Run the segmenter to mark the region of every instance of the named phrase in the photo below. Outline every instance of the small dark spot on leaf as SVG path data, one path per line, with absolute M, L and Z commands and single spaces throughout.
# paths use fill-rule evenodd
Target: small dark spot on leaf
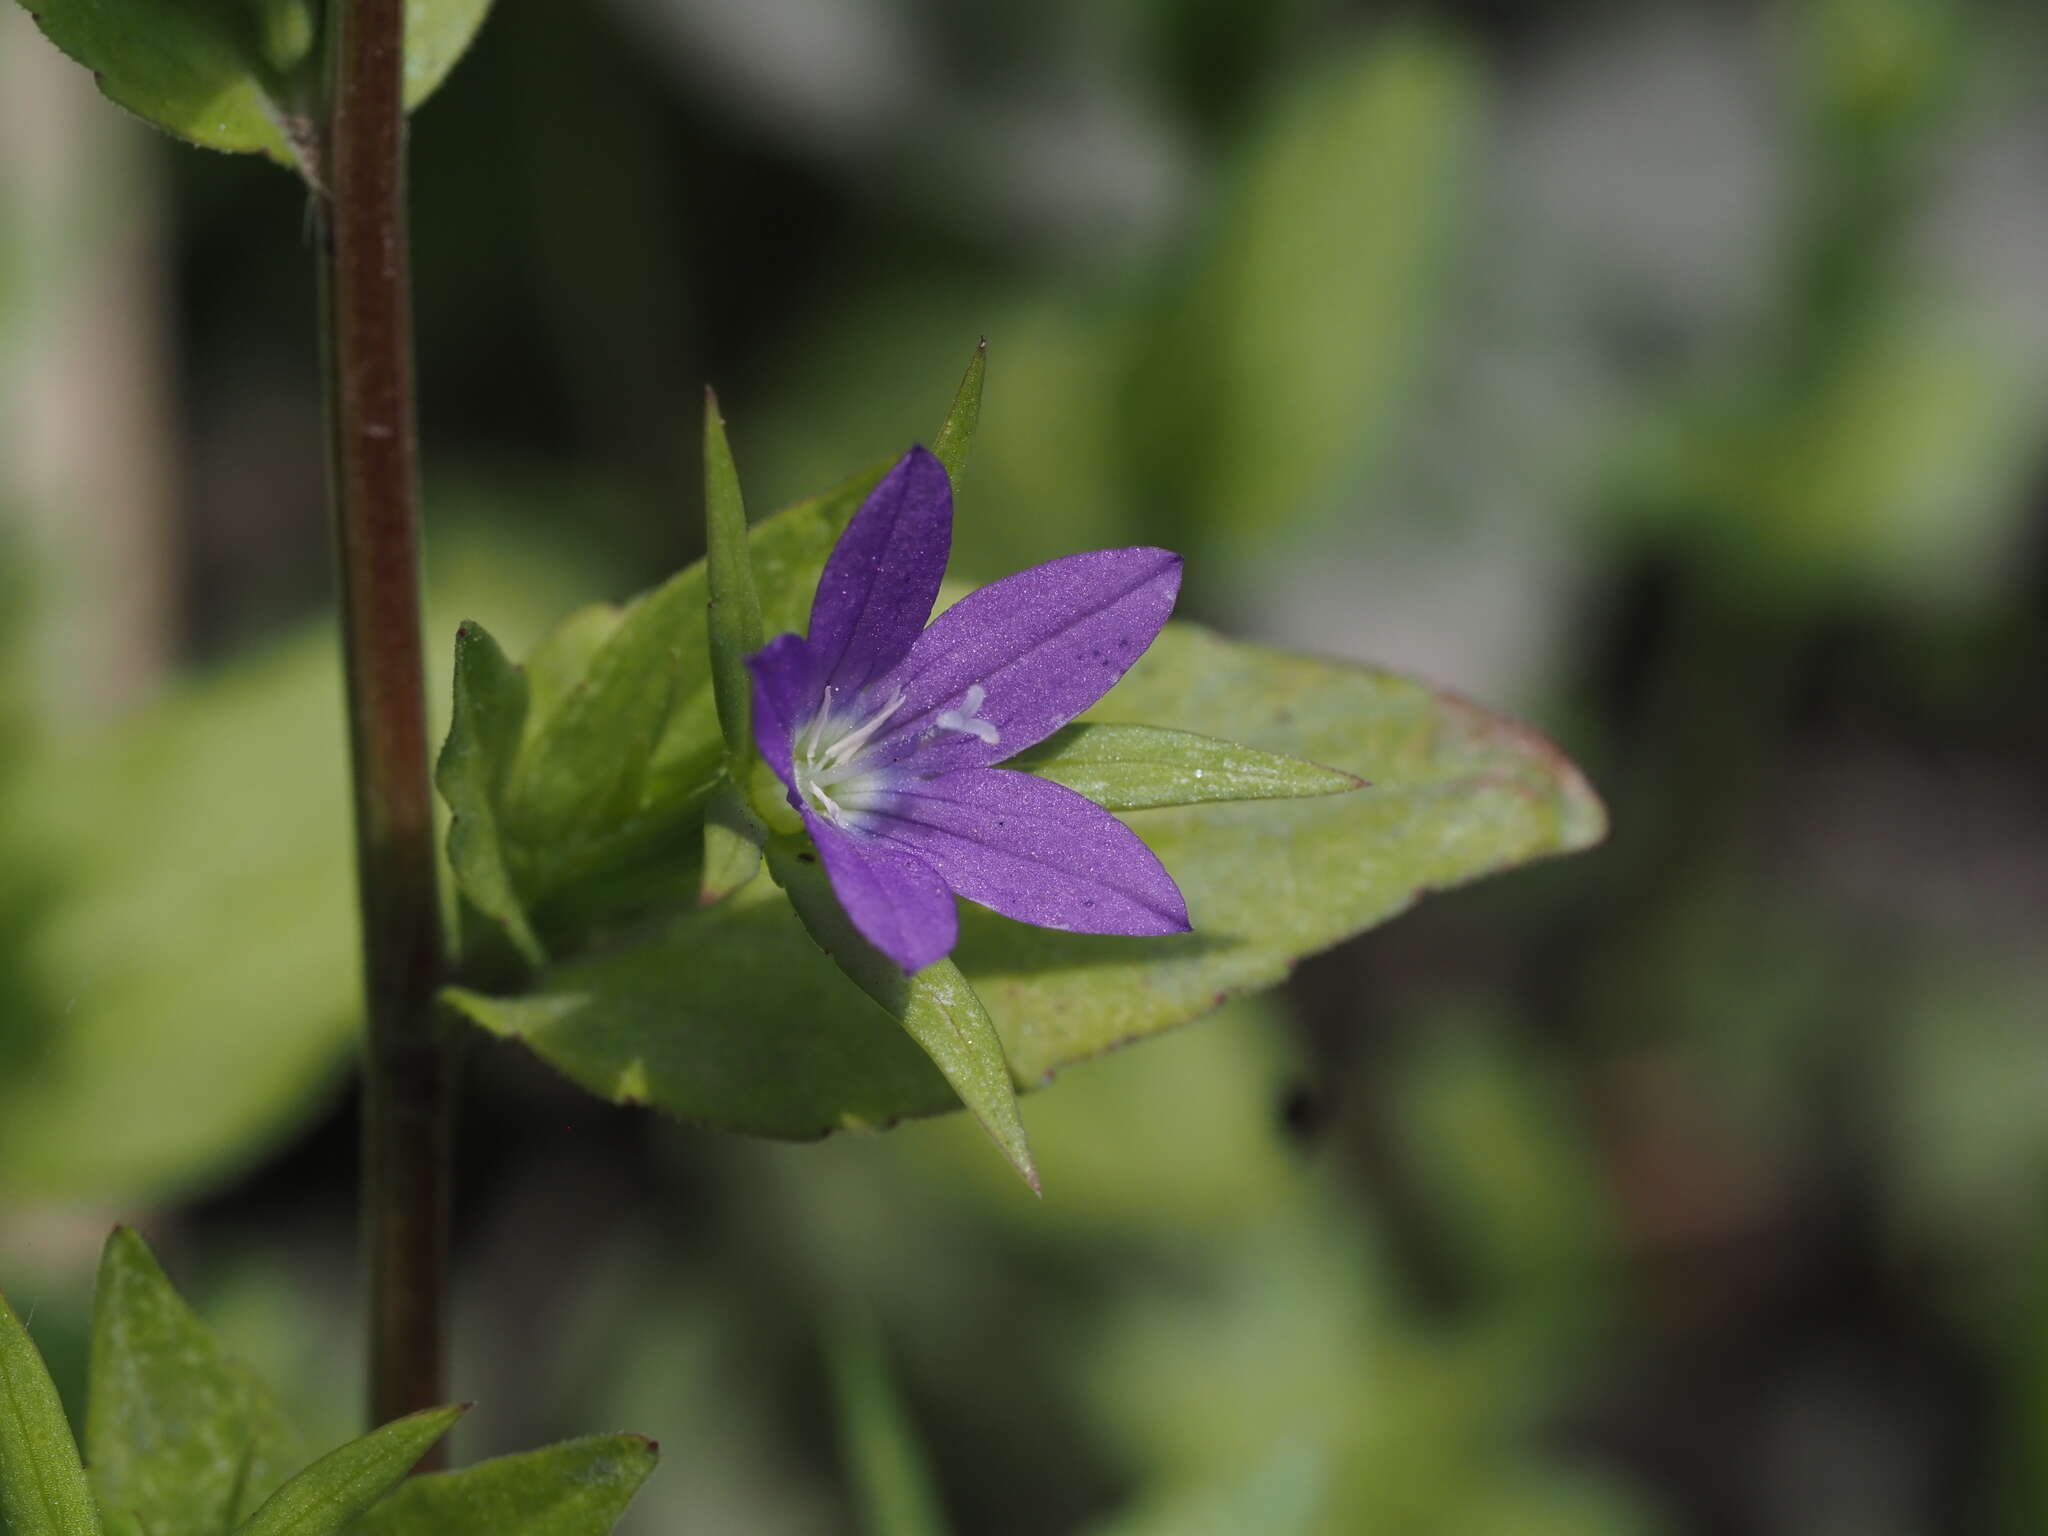
M 815 854 L 810 852 L 802 852 L 797 855 L 798 861 L 807 864 L 811 864 L 816 862 L 817 858 Z
M 1285 1091 L 1280 1106 L 1280 1117 L 1283 1130 L 1294 1139 L 1305 1144 L 1316 1141 L 1327 1126 L 1329 1118 L 1329 1105 L 1308 1083 L 1296 1083 Z

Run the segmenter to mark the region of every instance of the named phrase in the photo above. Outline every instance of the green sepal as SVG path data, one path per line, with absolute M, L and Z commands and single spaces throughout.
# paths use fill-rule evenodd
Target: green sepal
M 808 841 L 778 837 L 767 846 L 770 873 L 783 889 L 811 937 L 851 981 L 895 1019 L 926 1054 L 1032 1192 L 1042 1193 L 1027 1141 L 1002 1040 L 979 997 L 954 962 L 945 958 L 910 974 L 876 950 L 854 929 Z
M 1188 732 L 1138 725 L 1079 723 L 1067 727 L 1004 764 L 1067 786 L 1107 809 L 1118 812 L 1231 801 L 1291 799 L 1340 793 L 1365 786 L 1360 777 L 1288 756 Z
M 658 1446 L 642 1436 L 623 1434 L 582 1439 L 484 1462 L 462 1470 L 415 1477 L 363 1516 L 352 1536 L 606 1536 L 656 1464 Z
M 742 783 L 755 751 L 751 721 L 752 683 L 745 659 L 761 649 L 764 639 L 761 607 L 754 580 L 744 506 L 738 476 L 714 392 L 706 390 L 703 438 L 706 522 L 707 630 L 715 705 L 731 776 Z
M 452 814 L 447 837 L 447 855 L 459 893 L 484 917 L 498 925 L 517 952 L 531 965 L 542 965 L 547 957 L 531 926 L 507 860 L 500 825 L 500 810 L 509 776 L 519 751 L 528 713 L 528 681 L 482 626 L 470 621 L 458 628 L 455 644 L 453 710 L 449 733 L 436 763 L 435 783 Z
M 963 377 L 947 415 L 930 449 L 947 471 L 953 493 L 957 497 L 979 421 L 986 367 L 987 343 L 984 337 L 978 344 Z
M 178 1295 L 143 1239 L 129 1227 L 113 1231 L 103 1250 L 94 1298 L 85 1439 L 93 1489 L 109 1517 L 148 1531 L 216 1530 L 248 1516 L 283 1480 L 303 1465 L 309 1452 L 301 1435 L 259 1378 L 221 1349 L 213 1334 Z
M 4 1297 L 0 1297 L 0 1530 L 11 1536 L 100 1536 L 102 1525 L 59 1397 L 41 1355 Z
M 330 1452 L 287 1481 L 249 1519 L 234 1529 L 234 1536 L 339 1536 L 396 1486 L 465 1413 L 469 1405 L 451 1405 L 417 1412 L 389 1423 Z

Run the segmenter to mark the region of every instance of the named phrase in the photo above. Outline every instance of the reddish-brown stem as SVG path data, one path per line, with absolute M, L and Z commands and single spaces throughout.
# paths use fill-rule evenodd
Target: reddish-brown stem
M 443 972 L 420 629 L 417 458 L 406 215 L 403 62 L 405 0 L 331 0 L 325 131 L 320 137 L 322 314 L 327 367 L 331 473 L 351 746 L 367 1023 L 361 1196 L 368 1261 L 370 1409 L 377 1423 L 446 1400 L 445 1337 L 453 1064 L 433 1000 Z

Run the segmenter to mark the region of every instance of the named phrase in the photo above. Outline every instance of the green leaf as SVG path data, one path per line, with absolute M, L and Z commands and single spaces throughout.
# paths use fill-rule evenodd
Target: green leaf
M 881 1337 L 872 1317 L 846 1318 L 829 1334 L 827 1354 L 837 1403 L 840 1449 L 860 1505 L 865 1536 L 942 1536 L 947 1529 L 927 1454 L 891 1376 Z
M 634 1435 L 613 1435 L 568 1442 L 538 1451 L 491 1460 L 463 1470 L 414 1478 L 368 1513 L 355 1529 L 355 1536 L 601 1536 L 610 1531 L 654 1466 L 658 1449 L 653 1441 Z
M 1080 723 L 1068 727 L 1009 761 L 1005 766 L 1029 771 L 1066 786 L 1110 810 L 1119 812 L 1229 801 L 1284 799 L 1325 795 L 1362 788 L 1363 779 L 1294 758 L 1190 733 L 1143 726 Z
M 418 107 L 437 90 L 474 40 L 490 10 L 493 0 L 407 0 L 406 15 L 405 60 L 405 102 L 408 112 Z
M 499 827 L 499 806 L 523 736 L 528 704 L 527 681 L 482 626 L 466 621 L 456 635 L 452 722 L 436 765 L 435 782 L 451 813 L 446 852 L 459 892 L 481 913 L 501 926 L 515 948 L 532 965 L 544 963 L 545 955 L 532 930 L 504 854 Z
M 957 496 L 978 425 L 986 367 L 987 343 L 984 337 L 978 345 L 931 450 L 947 470 L 953 493 Z
M 101 1525 L 60 1400 L 39 1352 L 4 1297 L 0 1297 L 0 1530 L 11 1536 L 98 1536 Z
M 308 1456 L 303 1440 L 258 1378 L 224 1353 L 209 1330 L 180 1299 L 144 1242 L 131 1228 L 116 1228 L 104 1248 L 95 1296 L 85 1440 L 94 1491 L 110 1518 L 128 1519 L 145 1531 L 225 1532 L 249 1514 Z
M 744 506 L 737 474 L 715 395 L 707 388 L 703 436 L 709 600 L 707 606 L 708 639 L 716 710 L 726 746 L 729 771 L 735 781 L 743 782 L 755 750 L 751 721 L 752 684 L 745 660 L 764 645 L 761 607 L 754 583 Z
M 23 0 L 54 45 L 91 72 L 108 98 L 175 136 L 218 150 L 261 153 L 317 178 L 315 123 L 320 70 L 320 7 L 311 0 Z M 490 0 L 410 0 L 406 7 L 406 104 L 411 109 L 431 95 L 466 48 L 488 12 Z
M 354 1522 L 394 1488 L 465 1413 L 468 1405 L 452 1405 L 421 1411 L 389 1423 L 328 1453 L 283 1484 L 249 1519 L 235 1528 L 235 1536 L 332 1536 L 352 1528 Z
M 563 695 L 525 744 L 506 785 L 503 820 L 508 837 L 531 852 L 531 889 L 557 887 L 572 871 L 596 867 L 634 835 L 648 771 L 674 705 L 686 662 L 697 650 L 696 616 L 702 588 L 701 567 L 693 567 L 633 604 L 592 656 L 587 674 Z
M 1415 682 L 1368 668 L 1233 643 L 1193 626 L 1173 624 L 1095 713 L 1096 717 L 1230 739 L 1370 780 L 1371 788 L 1313 798 L 1142 811 L 1130 818 L 1186 894 L 1195 931 L 1163 940 L 1095 937 L 1025 927 L 966 905 L 956 962 L 996 1023 L 1016 1082 L 1037 1084 L 1065 1065 L 1201 1015 L 1232 995 L 1276 984 L 1300 958 L 1394 917 L 1421 896 L 1532 860 L 1589 847 L 1605 835 L 1603 807 L 1574 767 L 1536 733 Z M 595 1093 L 655 1104 L 704 1125 L 798 1138 L 950 1109 L 956 1095 L 805 939 L 782 898 L 757 881 L 714 910 L 674 912 L 629 944 L 548 967 L 525 996 L 453 995 L 450 1000 L 490 1031 L 519 1039 Z
M 1042 1191 L 1023 1127 L 1001 1037 L 973 989 L 952 960 L 940 960 L 910 975 L 864 940 L 850 922 L 807 840 L 777 838 L 767 847 L 771 874 L 787 894 L 806 930 L 845 975 L 895 1019 L 926 1054 L 1026 1184 L 1037 1194 Z
M 705 907 L 721 902 L 755 877 L 762 863 L 762 849 L 769 833 L 736 785 L 727 780 L 714 790 L 706 814 L 704 829 L 704 859 L 699 901 Z

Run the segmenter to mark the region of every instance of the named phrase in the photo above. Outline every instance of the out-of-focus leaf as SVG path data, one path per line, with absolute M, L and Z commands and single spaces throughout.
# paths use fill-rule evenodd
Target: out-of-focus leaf
M 98 1199 L 132 1205 L 166 1197 L 244 1162 L 314 1104 L 349 1066 L 361 987 L 347 821 L 345 714 L 331 628 L 318 624 L 260 653 L 179 683 L 154 705 L 95 736 L 30 752 L 10 771 L 9 822 L 29 828 L 50 876 L 22 939 L 21 966 L 47 1019 L 18 1058 L 21 1018 L 1 1015 L 0 1201 Z M 502 636 L 533 636 L 592 576 L 580 558 L 494 523 L 487 539 L 453 521 L 429 554 L 430 633 L 454 634 L 460 612 L 487 594 Z M 436 688 L 429 702 L 444 719 L 450 696 Z
M 760 868 L 767 831 L 737 786 L 727 781 L 714 791 L 706 812 L 704 828 L 704 861 L 699 900 L 701 905 L 716 905 L 755 877 Z
M 410 112 L 435 92 L 471 44 L 486 19 L 494 0 L 408 0 L 406 11 L 405 66 L 405 103 Z
M 746 518 L 739 480 L 715 396 L 707 389 L 703 437 L 707 546 L 706 566 L 708 587 L 707 627 L 715 705 L 733 779 L 742 781 L 755 752 L 751 722 L 752 682 L 744 661 L 764 644 L 760 603 L 753 577 Z
M 102 1527 L 60 1399 L 39 1352 L 4 1297 L 0 1297 L 0 1530 L 11 1536 L 99 1536 Z
M 1963 326 L 1947 316 L 1902 310 L 1869 318 L 1867 333 L 1842 348 L 1820 379 L 1800 379 L 1788 394 L 1694 404 L 1650 436 L 1627 470 L 1625 505 L 1683 525 L 1751 602 L 1761 595 L 1794 604 L 1840 596 L 1901 598 L 1920 608 L 1957 611 L 2014 581 L 2030 525 L 2024 488 L 2044 446 L 2048 379 L 2038 357 L 1982 324 Z
M 55 46 L 92 72 L 101 91 L 119 105 L 180 138 L 213 149 L 262 153 L 285 165 L 296 164 L 291 134 L 282 124 L 294 93 L 287 76 L 307 65 L 316 46 L 317 22 L 305 4 L 265 15 L 257 7 L 192 0 L 32 0 L 26 6 Z M 297 94 L 301 116 L 311 107 L 302 82 Z M 290 38 L 302 33 L 298 59 L 289 58 Z M 310 140 L 311 120 L 305 117 L 298 137 Z
M 285 165 L 301 165 L 313 155 L 322 26 L 320 7 L 312 0 L 24 0 L 24 4 L 56 47 L 92 72 L 100 89 L 112 100 L 169 133 L 206 148 L 264 154 Z M 419 105 L 440 84 L 482 24 L 491 0 L 409 0 L 406 9 L 405 97 L 408 108 Z M 317 180 L 318 166 L 303 166 Z
M 1005 764 L 1063 784 L 1108 809 L 1119 812 L 1216 802 L 1297 798 L 1344 792 L 1364 786 L 1359 778 L 1297 759 L 1187 732 L 1140 726 L 1080 723 L 1066 728 Z
M 1295 960 L 1397 915 L 1425 893 L 1599 841 L 1606 823 L 1600 802 L 1569 762 L 1537 734 L 1421 684 L 1370 669 L 1235 644 L 1198 628 L 1173 624 L 1098 710 L 1101 717 L 1230 738 L 1366 778 L 1373 787 L 1319 798 L 1140 812 L 1130 822 L 1174 875 L 1189 903 L 1193 933 L 1142 941 L 1030 929 L 967 906 L 955 960 L 1001 1032 L 1014 1079 L 1036 1084 L 1064 1065 L 1203 1014 L 1230 996 L 1280 981 Z M 778 895 L 758 881 L 715 910 L 676 914 L 629 945 L 548 968 L 525 997 L 456 996 L 453 1000 L 488 1030 L 517 1038 L 596 1093 L 654 1103 L 699 1123 L 775 1136 L 808 1136 L 951 1108 L 947 1085 L 806 941 Z
M 391 1422 L 328 1453 L 286 1482 L 235 1530 L 235 1536 L 335 1536 L 354 1527 L 354 1522 L 396 1486 L 466 1411 L 466 1405 L 452 1405 L 418 1412 Z
M 530 926 L 501 847 L 498 807 L 524 731 L 528 700 L 526 679 L 481 626 L 467 621 L 456 632 L 452 724 L 436 763 L 435 782 L 451 813 L 446 852 L 459 892 L 481 913 L 501 926 L 517 951 L 531 964 L 543 964 L 545 956 Z
M 174 694 L 157 708 L 85 749 L 55 751 L 24 763 L 20 812 L 39 828 L 62 881 L 34 943 L 33 968 L 62 1019 L 36 1069 L 0 1078 L 0 1187 L 15 1196 L 159 1191 L 233 1159 L 314 1095 L 345 1054 L 360 988 L 350 879 L 342 705 L 332 637 L 312 633 Z
M 109 1517 L 147 1531 L 224 1531 L 243 1519 L 307 1459 L 307 1447 L 270 1393 L 254 1375 L 223 1352 L 211 1333 L 178 1296 L 142 1239 L 130 1228 L 117 1228 L 105 1245 L 95 1295 L 85 1440 L 94 1491 Z
M 1140 483 L 1151 501 L 1161 541 L 1186 547 L 1190 524 L 1235 542 L 1272 538 L 1278 523 L 1331 510 L 1362 474 L 1384 439 L 1421 349 L 1465 185 L 1479 107 L 1478 74 L 1462 51 L 1442 39 L 1398 32 L 1342 59 L 1297 91 L 1258 135 L 1214 215 L 1215 233 L 1178 302 L 1153 329 L 1159 344 L 1140 356 L 1130 397 Z
M 931 1060 L 1026 1184 L 1036 1193 L 1041 1188 L 1024 1131 L 1002 1041 L 979 998 L 953 961 L 941 959 L 911 975 L 874 949 L 854 928 L 809 844 L 777 839 L 768 846 L 770 868 L 810 935 L 849 979 L 900 1023 Z
M 946 469 L 956 498 L 978 426 L 986 368 L 987 346 L 985 337 L 978 346 L 962 379 L 952 405 L 931 449 Z
M 370 1511 L 355 1528 L 357 1536 L 606 1536 L 655 1465 L 656 1444 L 637 1435 L 613 1435 L 568 1442 L 537 1451 L 491 1460 L 463 1470 L 416 1477 Z
M 1236 1536 L 1257 1531 L 1264 1536 L 1305 1536 L 1319 1529 L 1318 1512 L 1326 1477 L 1321 1458 L 1312 1447 L 1282 1446 L 1247 1476 L 1142 1502 L 1139 1506 L 1090 1529 L 1089 1536 Z
M 844 1318 L 827 1339 L 842 1457 L 856 1494 L 865 1536 L 942 1536 L 947 1527 L 927 1454 L 893 1380 L 879 1331 L 870 1317 Z

